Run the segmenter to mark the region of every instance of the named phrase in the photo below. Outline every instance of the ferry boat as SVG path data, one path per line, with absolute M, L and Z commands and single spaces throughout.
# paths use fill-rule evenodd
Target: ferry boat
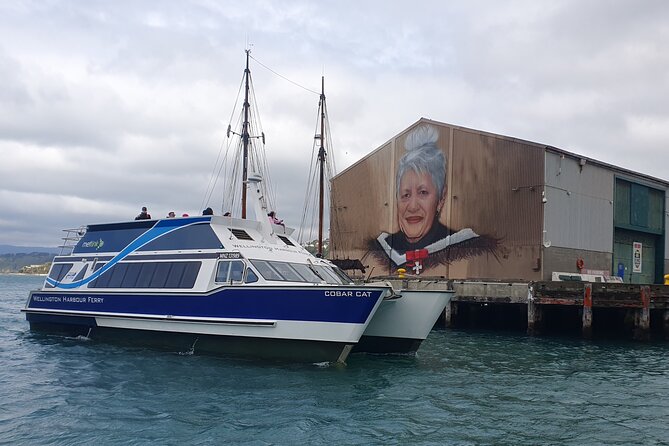
M 238 135 L 243 144 L 243 163 L 241 218 L 222 216 L 202 216 L 88 225 L 75 235 L 71 254 L 56 256 L 42 289 L 31 292 L 23 311 L 32 329 L 64 332 L 93 338 L 120 337 L 142 343 L 175 346 L 180 351 L 226 353 L 238 356 L 282 359 L 310 362 L 344 362 L 351 351 L 382 353 L 414 353 L 426 337 L 452 295 L 450 291 L 395 291 L 389 283 L 356 284 L 332 262 L 311 254 L 292 237 L 293 230 L 269 222 L 262 178 L 247 165 L 251 141 L 265 136 L 251 136 L 249 54 L 246 50 L 244 117 L 241 132 L 235 133 L 228 126 L 228 135 Z M 246 219 L 247 197 L 253 208 L 256 220 Z M 322 239 L 322 200 L 320 235 Z
M 312 362 L 344 362 L 368 326 L 383 299 L 393 297 L 392 287 L 386 284 L 355 286 L 345 273 L 326 260 L 314 257 L 289 236 L 292 232 L 261 217 L 256 221 L 218 216 L 191 217 L 91 225 L 82 233 L 71 254 L 56 257 L 42 289 L 31 292 L 24 311 L 32 330 L 57 330 L 90 337 L 124 336 L 142 341 L 152 339 L 185 349 L 192 348 L 199 352 L 229 353 L 233 355 Z M 254 205 L 256 215 L 266 215 L 259 194 L 260 176 L 248 177 L 248 193 Z

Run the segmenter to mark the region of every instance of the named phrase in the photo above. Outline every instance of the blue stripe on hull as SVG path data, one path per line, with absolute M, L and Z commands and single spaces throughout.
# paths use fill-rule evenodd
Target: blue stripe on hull
M 67 310 L 81 312 L 159 315 L 194 317 L 288 320 L 299 321 L 358 323 L 365 323 L 383 290 L 337 289 L 330 289 L 242 288 L 224 288 L 209 295 L 197 294 L 151 294 L 60 292 L 32 292 L 26 309 Z

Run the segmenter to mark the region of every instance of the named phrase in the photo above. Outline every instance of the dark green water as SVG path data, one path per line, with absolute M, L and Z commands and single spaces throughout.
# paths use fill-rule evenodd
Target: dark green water
M 590 445 L 669 444 L 669 343 L 587 342 L 576 339 L 536 338 L 490 332 L 433 331 L 416 357 L 351 356 L 346 367 L 325 367 L 257 362 L 156 351 L 31 333 L 20 311 L 30 289 L 38 288 L 43 278 L 0 275 L 0 444 L 203 444 L 300 444 L 535 445 Z

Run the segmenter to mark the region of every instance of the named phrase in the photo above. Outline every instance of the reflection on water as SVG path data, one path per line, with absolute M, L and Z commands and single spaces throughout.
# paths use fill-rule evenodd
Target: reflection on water
M 42 278 L 0 275 L 0 443 L 23 444 L 182 444 L 409 444 L 621 444 L 666 444 L 669 437 L 669 345 L 665 343 L 589 342 L 576 338 L 530 338 L 506 333 L 433 330 L 417 356 L 352 355 L 345 367 L 275 363 L 204 356 L 101 343 L 94 340 L 31 333 L 20 311 L 30 290 L 38 287 Z

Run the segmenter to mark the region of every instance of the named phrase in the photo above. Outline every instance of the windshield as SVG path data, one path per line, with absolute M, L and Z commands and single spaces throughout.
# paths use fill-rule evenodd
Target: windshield
M 251 260 L 252 264 L 264 279 L 272 281 L 283 281 L 313 283 L 324 283 L 342 285 L 346 285 L 351 283 L 350 278 L 342 271 L 327 265 L 319 265 L 303 264 L 288 262 L 281 262 L 261 260 Z

